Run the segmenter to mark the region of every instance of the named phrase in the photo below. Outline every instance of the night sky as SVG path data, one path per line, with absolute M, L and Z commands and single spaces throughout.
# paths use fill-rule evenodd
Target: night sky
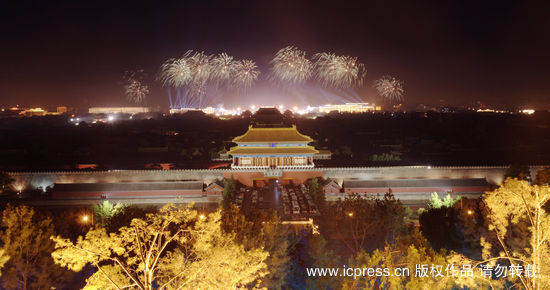
M 74 1 L 11 1 L 0 9 L 1 34 L 0 57 L 0 105 L 48 106 L 65 105 L 81 108 L 127 104 L 120 81 L 125 70 L 142 69 L 154 76 L 162 62 L 169 58 L 181 56 L 188 48 L 214 54 L 226 52 L 238 58 L 249 58 L 256 61 L 262 72 L 259 85 L 246 96 L 227 95 L 212 101 L 212 106 L 224 103 L 226 107 L 236 105 L 285 103 L 295 105 L 327 103 L 326 99 L 314 97 L 318 89 L 300 98 L 269 85 L 264 79 L 269 70 L 269 60 L 276 51 L 289 44 L 307 51 L 309 56 L 317 52 L 330 51 L 359 57 L 368 70 L 365 86 L 356 91 L 366 101 L 380 101 L 371 87 L 372 81 L 386 73 L 405 81 L 406 105 L 426 104 L 467 105 L 478 101 L 490 105 L 548 108 L 547 101 L 550 95 L 550 8 L 548 4 L 523 1 L 379 1 L 360 4 L 340 1 L 178 1 L 174 5 L 164 1 Z M 165 91 L 155 82 L 147 104 L 168 107 L 168 99 Z

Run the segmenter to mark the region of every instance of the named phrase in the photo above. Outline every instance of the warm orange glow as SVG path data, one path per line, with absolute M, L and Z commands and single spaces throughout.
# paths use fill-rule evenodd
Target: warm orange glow
M 84 215 L 82 218 L 83 222 L 88 222 L 89 218 L 87 215 Z
M 472 210 L 468 210 L 467 213 L 468 215 L 472 215 L 473 213 L 473 211 Z
M 204 220 L 205 219 L 205 215 L 201 214 L 199 217 L 200 220 Z
M 353 212 L 349 212 L 348 215 L 349 217 L 353 217 Z

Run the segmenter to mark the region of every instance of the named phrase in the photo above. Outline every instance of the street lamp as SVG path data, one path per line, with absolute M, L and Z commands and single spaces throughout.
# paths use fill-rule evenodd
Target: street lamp
M 84 215 L 82 215 L 81 220 L 82 223 L 85 224 L 91 223 L 92 226 L 94 223 L 94 216 L 93 211 L 91 215 L 86 212 L 88 211 L 84 212 Z

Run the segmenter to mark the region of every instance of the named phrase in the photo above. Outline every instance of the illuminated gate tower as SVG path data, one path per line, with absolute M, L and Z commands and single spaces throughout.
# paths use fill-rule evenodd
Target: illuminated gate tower
M 310 137 L 299 133 L 294 124 L 290 127 L 277 127 L 269 128 L 250 126 L 245 134 L 232 139 L 238 145 L 231 148 L 228 153 L 233 157 L 232 168 L 243 169 L 266 169 L 270 168 L 283 169 L 314 168 L 313 155 L 318 153 L 317 149 L 307 144 L 313 141 Z

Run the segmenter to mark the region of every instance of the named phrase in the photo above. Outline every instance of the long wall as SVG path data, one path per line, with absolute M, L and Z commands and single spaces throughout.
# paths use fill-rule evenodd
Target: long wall
M 477 178 L 485 178 L 488 183 L 497 185 L 503 181 L 503 177 L 507 167 L 501 166 L 481 167 L 483 166 L 475 167 L 471 166 L 467 167 L 443 167 L 421 166 L 399 166 L 395 167 L 366 167 L 360 168 L 356 167 L 344 168 L 331 168 L 321 169 L 325 178 L 329 177 L 341 185 L 345 179 L 366 179 L 370 180 L 375 179 L 454 179 Z M 539 168 L 532 166 L 531 171 L 536 172 Z
M 18 191 L 28 189 L 45 188 L 56 183 L 99 183 L 164 181 L 200 180 L 207 184 L 232 174 L 236 176 L 256 175 L 260 177 L 263 173 L 256 170 L 222 169 L 213 169 L 209 170 L 120 170 L 98 171 L 74 171 L 52 172 L 8 172 L 16 180 L 13 184 L 14 189 Z M 464 178 L 485 178 L 490 184 L 501 184 L 506 167 L 441 167 L 419 166 L 398 166 L 394 167 L 360 167 L 338 168 L 295 169 L 289 170 L 300 176 L 300 181 L 306 175 L 319 176 L 320 172 L 324 178 L 331 178 L 341 185 L 345 179 L 401 179 L 418 178 L 422 179 L 441 178 L 459 179 Z M 543 166 L 531 167 L 532 175 Z
M 132 182 L 178 181 L 187 180 L 202 180 L 206 185 L 217 179 L 222 179 L 224 170 L 109 170 L 107 171 L 71 171 L 49 172 L 9 172 L 10 176 L 15 179 L 13 186 L 15 190 L 19 190 L 39 188 L 44 188 L 51 186 L 55 183 L 109 183 Z

